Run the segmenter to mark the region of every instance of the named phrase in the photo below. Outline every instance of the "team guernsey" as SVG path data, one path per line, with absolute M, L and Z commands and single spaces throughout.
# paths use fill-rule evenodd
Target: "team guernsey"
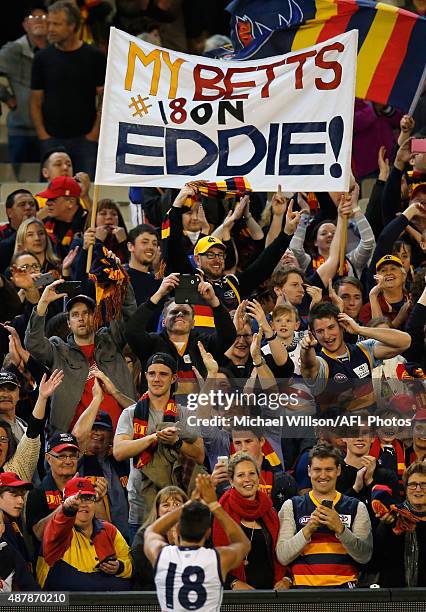
M 343 545 L 332 531 L 325 526 L 317 529 L 301 553 L 292 564 L 294 587 L 340 587 L 357 581 L 359 571 L 356 564 Z M 320 504 L 310 491 L 304 495 L 292 498 L 294 518 L 297 532 L 301 530 L 309 522 L 311 515 Z M 337 493 L 333 503 L 333 507 L 339 515 L 344 526 L 351 530 L 356 516 L 359 502 L 357 499 Z
M 333 408 L 337 408 L 341 411 L 366 410 L 372 410 L 375 406 L 374 392 L 372 382 L 372 372 L 373 366 L 368 352 L 360 342 L 356 344 L 347 344 L 348 354 L 344 357 L 335 357 L 323 348 L 319 355 L 324 361 L 326 366 L 326 375 L 327 385 L 324 391 L 316 397 L 318 407 L 320 413 L 326 412 Z
M 155 581 L 157 595 L 162 612 L 170 611 L 183 612 L 190 610 L 203 610 L 203 612 L 219 612 L 223 595 L 223 582 L 221 573 L 219 553 L 214 549 L 209 549 L 202 547 L 168 546 L 161 549 L 155 569 Z

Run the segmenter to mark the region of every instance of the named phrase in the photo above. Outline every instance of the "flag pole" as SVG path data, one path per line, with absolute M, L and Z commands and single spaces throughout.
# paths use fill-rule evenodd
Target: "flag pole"
M 95 184 L 94 189 L 93 202 L 91 212 L 91 219 L 90 228 L 94 230 L 96 226 L 97 204 L 98 206 L 99 192 L 100 186 L 97 184 Z M 92 262 L 93 252 L 93 245 L 90 245 L 88 249 L 87 258 L 86 269 L 86 273 L 89 274 Z
M 412 115 L 416 107 L 425 85 L 426 77 L 426 65 L 425 65 L 422 76 L 420 80 L 415 94 L 410 106 L 408 113 L 410 115 Z
M 339 256 L 339 265 L 338 272 L 339 276 L 344 276 L 344 267 L 346 251 L 349 217 L 346 215 L 344 215 L 342 221 L 343 219 L 343 224 L 341 236 Z M 345 200 L 349 195 L 349 193 L 345 193 Z

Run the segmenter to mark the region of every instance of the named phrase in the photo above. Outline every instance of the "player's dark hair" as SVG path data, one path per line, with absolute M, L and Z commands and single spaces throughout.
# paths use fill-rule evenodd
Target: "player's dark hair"
M 197 501 L 193 501 L 189 505 L 184 507 L 179 521 L 180 535 L 183 540 L 189 542 L 200 542 L 211 525 L 211 515 L 210 511 L 206 505 Z
M 311 466 L 314 458 L 323 459 L 331 458 L 334 459 L 336 466 L 341 465 L 342 459 L 340 451 L 336 448 L 329 444 L 319 443 L 312 448 L 309 453 L 308 460 L 308 465 Z
M 340 313 L 339 309 L 335 305 L 328 302 L 320 302 L 311 308 L 308 320 L 310 329 L 313 329 L 313 325 L 314 321 L 318 319 L 329 318 L 333 318 L 337 321 Z
M 140 224 L 128 231 L 128 238 L 127 236 L 128 241 L 134 245 L 137 238 L 140 234 L 147 233 L 156 236 L 158 240 L 158 233 L 156 229 L 152 225 L 146 224 Z

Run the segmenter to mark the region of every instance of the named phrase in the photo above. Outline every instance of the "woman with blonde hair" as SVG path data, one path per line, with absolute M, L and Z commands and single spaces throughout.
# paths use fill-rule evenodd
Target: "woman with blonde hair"
M 188 501 L 188 496 L 183 490 L 176 486 L 167 486 L 160 490 L 157 494 L 151 510 L 142 526 L 138 530 L 133 541 L 131 551 L 131 555 L 134 567 L 134 572 L 133 576 L 135 590 L 155 591 L 155 586 L 153 568 L 144 552 L 144 536 L 146 528 L 158 519 Z M 166 534 L 169 544 L 175 545 L 179 543 L 175 526 Z
M 240 525 L 251 544 L 251 549 L 243 563 L 228 574 L 225 587 L 234 590 L 271 589 L 281 590 L 290 588 L 292 581 L 288 574 L 287 568 L 280 564 L 275 553 L 279 530 L 279 518 L 272 504 L 271 498 L 265 493 L 259 489 L 259 470 L 256 462 L 248 453 L 238 452 L 229 460 L 228 473 L 232 487 L 223 494 L 219 502 L 229 515 Z M 215 547 L 229 545 L 229 540 L 218 521 L 214 518 L 213 527 L 213 543 Z
M 55 269 L 56 270 L 60 269 L 61 261 L 54 253 L 52 245 L 45 228 L 43 222 L 35 217 L 32 217 L 22 222 L 17 231 L 15 246 L 14 255 L 23 251 L 28 251 L 34 254 L 40 262 L 42 273 Z

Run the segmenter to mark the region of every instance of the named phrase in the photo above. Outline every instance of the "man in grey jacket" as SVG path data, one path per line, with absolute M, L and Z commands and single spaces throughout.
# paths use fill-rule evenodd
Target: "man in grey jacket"
M 102 409 L 109 413 L 115 426 L 123 408 L 129 404 L 129 398 L 134 401 L 135 393 L 132 377 L 122 353 L 126 340 L 124 334 L 124 324 L 136 311 L 136 304 L 132 288 L 129 283 L 125 300 L 122 307 L 122 319 L 111 321 L 109 327 L 101 327 L 95 331 L 94 322 L 95 302 L 85 294 L 72 297 L 67 303 L 68 321 L 71 333 L 66 342 L 55 336 L 49 339 L 45 337 L 45 316 L 49 303 L 68 296 L 64 293 L 56 293 L 56 287 L 60 292 L 60 284 L 65 281 L 60 279 L 47 286 L 32 314 L 26 331 L 25 340 L 26 347 L 33 357 L 52 369 L 60 369 L 64 371 L 64 381 L 52 397 L 50 423 L 54 430 L 70 431 L 78 418 L 92 400 L 93 395 L 92 390 L 95 379 L 95 371 L 100 370 L 111 380 L 116 390 L 109 394 L 105 388 Z
M 7 119 L 9 152 L 9 156 L 16 173 L 19 172 L 19 165 L 23 162 L 39 162 L 39 148 L 38 139 L 29 112 L 29 106 L 31 75 L 31 69 L 34 55 L 38 50 L 47 46 L 47 12 L 45 8 L 32 8 L 27 11 L 22 25 L 26 34 L 14 41 L 6 43 L 0 50 L 0 72 L 8 78 L 10 88 L 0 84 L 0 101 L 4 102 L 10 109 Z

